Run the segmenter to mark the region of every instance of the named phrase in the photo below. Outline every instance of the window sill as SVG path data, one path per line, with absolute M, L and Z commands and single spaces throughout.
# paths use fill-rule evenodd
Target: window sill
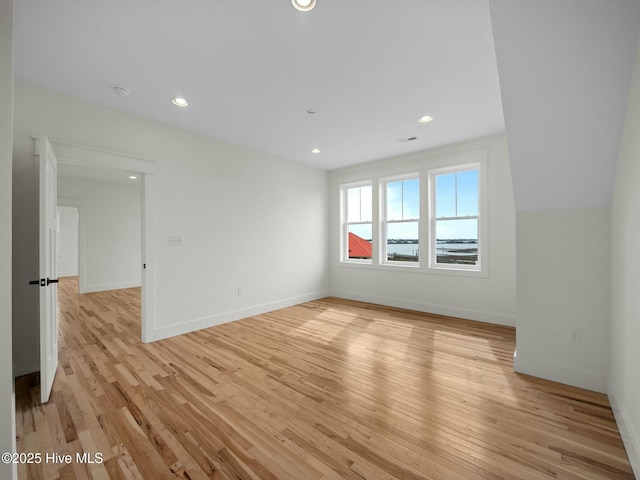
M 453 276 L 476 278 L 488 278 L 488 272 L 485 270 L 475 270 L 451 268 L 435 267 L 411 264 L 391 264 L 387 263 L 379 264 L 354 262 L 342 261 L 338 261 L 336 266 L 344 268 L 351 268 L 372 270 L 381 271 L 390 271 L 411 273 Z
M 449 267 L 430 266 L 426 268 L 428 273 L 457 276 L 474 277 L 487 278 L 489 273 L 485 270 L 477 270 L 461 268 Z

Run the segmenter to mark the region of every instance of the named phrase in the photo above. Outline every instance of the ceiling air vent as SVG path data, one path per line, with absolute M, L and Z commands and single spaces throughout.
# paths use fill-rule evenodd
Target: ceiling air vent
M 417 138 L 416 136 L 412 136 L 410 137 L 402 138 L 397 140 L 398 142 L 405 143 L 407 142 L 416 140 Z

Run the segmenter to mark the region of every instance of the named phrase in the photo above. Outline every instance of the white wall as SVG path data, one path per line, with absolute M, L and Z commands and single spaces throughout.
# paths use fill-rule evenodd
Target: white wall
M 609 397 L 636 477 L 640 478 L 640 284 L 640 258 L 638 254 L 640 234 L 640 218 L 638 214 L 640 203 L 640 103 L 640 42 L 636 54 L 635 67 L 627 111 L 625 126 L 617 168 L 612 207 L 611 253 L 612 261 L 612 313 L 611 336 L 611 358 L 609 382 Z
M 610 201 L 640 23 L 640 2 L 628 0 L 544 0 L 533 2 L 522 0 L 489 0 L 515 195 L 517 234 L 517 356 L 513 366 L 518 371 L 602 392 L 606 391 L 610 351 Z M 568 341 L 568 327 L 583 329 L 583 342 L 578 344 Z
M 39 370 L 39 328 L 38 324 L 39 306 L 38 288 L 30 285 L 29 281 L 39 278 L 38 251 L 38 173 L 37 162 L 33 154 L 25 153 L 20 161 L 16 161 L 15 152 L 15 126 L 17 114 L 15 104 L 16 91 L 14 88 L 14 147 L 13 170 L 13 222 L 12 279 L 13 369 L 16 377 Z M 30 137 L 23 140 L 24 146 L 33 152 L 34 146 L 33 141 Z
M 79 256 L 78 247 L 78 207 L 58 206 L 59 230 L 59 252 L 57 256 L 57 270 L 58 278 L 63 277 L 78 276 L 78 260 Z M 60 206 L 60 199 L 58 203 Z
M 61 176 L 58 180 L 58 205 L 72 205 L 78 207 L 80 217 L 78 226 L 80 243 L 78 255 L 80 259 L 79 284 L 79 293 L 85 293 L 140 286 L 141 280 L 141 192 L 139 184 L 129 184 Z
M 12 367 L 12 325 L 11 321 L 12 295 L 11 263 L 12 239 L 12 130 L 13 104 L 13 0 L 0 0 L 0 106 L 0 178 L 0 452 L 16 452 L 15 397 Z M 0 463 L 0 479 L 17 479 L 16 466 Z
M 382 304 L 506 325 L 515 325 L 515 213 L 508 154 L 505 135 L 498 135 L 441 148 L 369 163 L 332 172 L 332 211 L 331 232 L 332 248 L 330 264 L 332 294 L 339 297 Z M 439 159 L 443 157 L 476 151 L 482 149 L 488 149 L 488 198 L 489 226 L 488 277 L 484 278 L 425 272 L 374 269 L 351 266 L 339 263 L 339 228 L 340 216 L 338 200 L 338 183 L 341 176 L 368 172 L 393 165 L 400 165 Z
M 29 290 L 21 282 L 37 272 L 35 211 L 37 178 L 35 174 L 31 135 L 45 134 L 54 139 L 152 159 L 158 163 L 154 177 L 155 200 L 152 207 L 155 217 L 154 248 L 155 252 L 155 320 L 151 326 L 151 340 L 185 332 L 326 295 L 328 288 L 327 258 L 328 174 L 324 171 L 242 147 L 184 131 L 143 118 L 36 87 L 16 82 L 14 137 L 14 186 L 20 205 L 16 209 L 26 219 L 14 230 L 14 239 L 24 246 L 14 254 L 14 262 L 27 272 L 24 279 L 14 276 L 14 304 L 20 304 L 13 321 L 23 330 L 15 337 L 18 347 L 31 351 L 36 330 L 35 290 Z M 168 246 L 168 238 L 173 235 L 184 236 L 183 247 Z M 244 296 L 238 296 L 238 288 L 242 288 Z
M 606 207 L 596 208 L 566 209 L 517 213 L 517 356 L 513 365 L 516 371 L 605 393 L 609 361 L 610 279 L 610 210 Z M 569 327 L 582 330 L 582 343 L 569 342 Z

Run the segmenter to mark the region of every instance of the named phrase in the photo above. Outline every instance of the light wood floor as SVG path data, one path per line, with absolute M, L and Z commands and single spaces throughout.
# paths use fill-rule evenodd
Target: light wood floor
M 38 406 L 39 389 L 33 377 L 22 377 L 17 383 L 18 451 L 74 455 L 72 464 L 46 463 L 19 467 L 20 479 L 293 479 L 297 480 L 334 479 L 466 480 L 489 479 L 633 479 L 606 396 L 513 373 L 514 329 L 329 298 L 147 345 L 139 341 L 139 289 L 79 295 L 73 279 L 60 283 L 60 363 L 50 403 Z M 104 463 L 85 464 L 74 461 L 78 452 L 103 455 Z

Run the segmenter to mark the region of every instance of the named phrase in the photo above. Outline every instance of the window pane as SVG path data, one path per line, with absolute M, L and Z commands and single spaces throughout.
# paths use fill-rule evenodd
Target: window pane
M 435 195 L 436 199 L 435 212 L 435 217 L 452 217 L 456 216 L 456 174 L 454 173 L 449 174 L 437 175 L 435 178 Z
M 370 259 L 371 257 L 372 224 L 359 224 L 357 225 L 349 225 L 348 230 L 348 258 Z
M 386 220 L 403 220 L 402 209 L 402 184 L 401 180 L 396 182 L 390 182 L 386 184 Z
M 419 178 L 407 180 L 403 180 L 403 219 L 417 219 L 420 217 L 419 212 Z
M 394 220 L 419 219 L 419 178 L 386 183 L 386 220 Z
M 477 219 L 467 219 L 463 220 L 442 220 L 436 221 L 436 263 L 462 264 L 469 265 L 476 265 L 478 258 L 478 223 Z
M 360 221 L 365 222 L 372 222 L 372 185 L 365 186 L 360 187 L 361 193 L 361 208 Z
M 472 170 L 470 171 L 461 172 L 457 174 L 457 216 L 478 216 L 478 170 Z
M 371 221 L 372 217 L 372 188 L 371 184 L 366 186 L 349 188 L 346 193 L 347 209 L 347 222 L 364 222 Z
M 417 262 L 419 259 L 418 226 L 418 222 L 404 222 L 400 223 L 395 223 L 387 224 L 387 260 L 394 261 L 412 261 Z
M 356 188 L 351 188 L 347 189 L 346 202 L 347 200 L 347 222 L 360 222 L 360 187 Z

